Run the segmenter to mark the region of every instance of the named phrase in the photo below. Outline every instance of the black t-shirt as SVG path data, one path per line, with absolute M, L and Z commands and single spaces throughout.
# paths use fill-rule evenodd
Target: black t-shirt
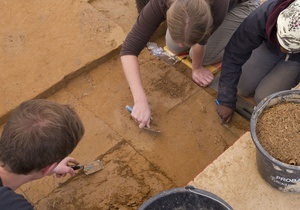
M 34 209 L 33 205 L 28 202 L 23 196 L 14 192 L 11 188 L 3 186 L 1 178 L 0 179 L 0 209 L 3 210 L 32 210 Z

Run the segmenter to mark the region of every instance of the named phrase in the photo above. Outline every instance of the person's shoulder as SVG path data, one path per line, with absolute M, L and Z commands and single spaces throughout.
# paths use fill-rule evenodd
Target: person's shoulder
M 157 0 L 155 1 L 150 1 L 150 3 L 159 7 L 165 11 L 167 11 L 167 10 L 171 5 L 173 2 L 174 1 L 166 0 Z
M 32 210 L 34 209 L 33 205 L 24 198 L 25 197 L 21 195 L 16 193 L 11 189 L 7 187 L 0 187 L 0 209 L 3 210 L 21 209 L 24 210 Z
M 233 5 L 237 3 L 237 0 L 221 0 L 223 1 L 215 0 L 211 0 L 207 2 L 209 3 L 209 4 L 213 6 L 216 5 L 218 6 L 223 5 Z

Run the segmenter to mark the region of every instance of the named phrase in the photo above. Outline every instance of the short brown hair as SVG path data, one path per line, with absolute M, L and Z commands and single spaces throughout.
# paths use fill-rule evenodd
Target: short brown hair
M 40 170 L 47 166 L 60 161 L 71 153 L 84 135 L 84 127 L 78 115 L 72 108 L 67 105 L 63 105 L 49 100 L 41 99 L 34 99 L 22 103 L 20 106 L 15 109 L 5 126 L 2 133 L 0 143 L 0 160 L 2 163 L 2 167 L 6 167 L 11 172 L 18 174 L 27 174 L 33 171 Z
M 209 4 L 204 0 L 175 0 L 167 12 L 167 23 L 171 38 L 177 43 L 182 43 L 189 47 L 197 43 L 207 36 L 210 31 L 213 21 L 211 13 Z

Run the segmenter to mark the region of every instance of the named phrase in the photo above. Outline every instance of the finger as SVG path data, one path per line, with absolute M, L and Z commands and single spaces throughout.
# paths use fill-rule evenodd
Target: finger
M 65 177 L 66 175 L 66 173 L 62 173 L 64 174 L 56 174 L 57 179 L 58 178 Z
M 221 124 L 225 124 L 227 120 L 227 117 L 224 117 L 224 115 L 218 113 L 221 119 Z
M 135 117 L 131 116 L 133 120 L 137 122 L 137 119 Z
M 69 174 L 72 176 L 75 175 L 75 171 L 72 169 L 73 170 L 69 170 Z
M 204 88 L 205 87 L 209 85 L 209 83 L 210 82 L 206 81 L 204 82 L 203 83 Z
M 69 163 L 79 164 L 78 163 L 74 158 L 70 157 L 67 157 L 63 159 L 60 163 L 67 166 L 69 165 Z
M 204 86 L 204 83 L 200 80 L 194 80 L 194 82 L 198 85 L 202 87 Z
M 229 123 L 232 119 L 233 115 L 230 115 L 227 120 L 225 124 Z
M 57 179 L 58 178 L 62 177 L 62 174 L 56 174 Z
M 230 122 L 232 117 L 232 115 L 231 115 L 227 117 L 222 119 L 222 124 L 226 124 Z
M 145 123 L 139 123 L 139 128 L 144 128 L 145 127 Z
M 209 74 L 208 77 L 210 80 L 213 80 L 214 78 L 213 74 Z
M 222 118 L 222 124 L 221 122 L 222 125 L 227 123 L 225 122 L 227 121 L 226 118 Z
M 148 128 L 150 128 L 150 120 L 148 120 L 147 125 Z
M 76 165 L 80 164 L 79 163 L 76 159 L 72 158 L 70 158 L 69 161 L 70 162 Z
M 205 79 L 205 83 L 208 85 L 211 83 L 213 78 L 208 77 L 206 78 Z
M 193 76 L 193 80 L 197 85 L 202 86 L 203 84 L 201 80 L 202 79 L 195 76 L 194 78 Z
M 74 158 L 68 156 L 66 159 L 67 162 L 71 162 L 76 161 Z
M 204 87 L 208 86 L 208 82 L 204 80 L 205 81 L 202 81 L 200 86 Z
M 132 113 L 131 115 L 132 119 L 136 122 L 138 121 L 138 116 L 137 115 Z
M 134 121 L 139 124 L 139 120 L 137 118 L 133 118 Z

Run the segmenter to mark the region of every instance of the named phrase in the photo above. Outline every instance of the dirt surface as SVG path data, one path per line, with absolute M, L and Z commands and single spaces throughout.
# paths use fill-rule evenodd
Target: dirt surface
M 121 65 L 118 55 L 89 73 L 76 78 L 64 88 L 49 98 L 58 102 L 72 104 L 79 112 L 87 129 L 85 137 L 71 155 L 84 164 L 98 158 L 104 163 L 105 169 L 89 176 L 79 172 L 75 177 L 62 180 L 50 176 L 47 181 L 43 179 L 27 185 L 21 189 L 38 209 L 136 209 L 149 198 L 164 190 L 184 186 L 236 141 L 242 134 L 248 130 L 248 122 L 239 115 L 234 116 L 233 124 L 226 127 L 221 125 L 218 117 L 215 112 L 214 97 L 194 84 L 191 80 L 183 75 L 174 68 L 155 58 L 146 49 L 142 54 L 141 60 L 145 61 L 141 66 L 147 92 L 152 105 L 154 121 L 162 132 L 158 134 L 139 129 L 126 110 L 125 106 L 132 103 L 131 95 L 121 69 Z M 161 88 L 157 88 L 161 83 L 165 84 Z M 48 186 L 47 190 L 42 186 Z
M 0 123 L 3 123 L 12 109 L 19 105 L 22 101 L 37 97 L 48 97 L 63 86 L 68 81 L 84 71 L 94 62 L 98 62 L 112 51 L 117 49 L 121 45 L 125 35 L 125 31 L 112 19 L 108 19 L 91 5 L 81 0 L 50 1 L 48 2 L 35 0 L 21 1 L 11 0 L 13 1 L 0 1 L 1 14 L 0 17 L 0 33 L 2 38 L 0 40 L 0 67 L 2 70 L 0 76 L 2 100 L 0 102 Z
M 249 122 L 239 115 L 235 113 L 232 124 L 226 126 L 222 125 L 215 109 L 216 92 L 209 88 L 204 89 L 196 85 L 191 79 L 191 70 L 181 63 L 171 66 L 155 57 L 145 48 L 139 57 L 142 80 L 151 106 L 154 122 L 163 133 L 157 134 L 138 128 L 124 107 L 134 103 L 123 72 L 118 51 L 114 50 L 117 46 L 114 37 L 120 42 L 122 35 L 129 32 L 138 15 L 134 1 L 117 0 L 113 1 L 96 0 L 90 1 L 63 1 L 64 5 L 59 0 L 49 3 L 31 0 L 26 2 L 26 9 L 20 10 L 17 3 L 9 2 L 16 11 L 24 12 L 24 16 L 33 15 L 21 24 L 26 35 L 33 42 L 28 46 L 14 42 L 20 51 L 13 56 L 3 51 L 2 53 L 8 61 L 15 65 L 3 69 L 14 68 L 13 75 L 2 74 L 3 81 L 16 81 L 6 83 L 8 91 L 3 99 L 6 104 L 16 104 L 26 99 L 18 96 L 25 94 L 27 98 L 47 98 L 56 102 L 71 104 L 79 114 L 86 128 L 85 136 L 71 155 L 83 165 L 100 158 L 106 168 L 96 173 L 88 176 L 79 171 L 74 177 L 67 176 L 60 179 L 52 176 L 31 182 L 21 187 L 17 192 L 23 195 L 39 209 L 136 209 L 145 201 L 161 191 L 176 187 L 183 187 L 192 180 L 249 129 Z M 153 38 L 160 46 L 164 46 L 164 37 L 158 35 L 162 32 L 158 30 Z M 51 27 L 50 34 L 47 25 L 43 24 L 49 18 L 57 21 Z M 34 46 L 44 50 L 42 56 L 31 54 L 37 51 Z M 70 68 L 71 76 L 63 70 L 71 63 L 76 63 Z M 31 66 L 40 71 L 24 71 Z M 75 50 L 68 43 L 70 39 L 76 45 Z M 2 22 L 2 30 L 11 27 Z M 40 31 L 33 26 L 40 24 L 43 26 Z M 24 65 L 16 65 L 26 61 L 26 58 L 32 58 Z M 59 35 L 63 28 L 67 35 Z M 61 21 L 60 15 L 70 21 Z M 69 23 L 79 20 L 78 25 Z M 43 87 L 49 82 L 50 89 Z M 17 55 L 22 55 L 22 60 L 18 59 Z M 61 41 L 52 48 L 57 40 Z M 87 60 L 86 55 L 93 55 Z M 26 32 L 27 26 L 32 30 Z M 18 84 L 24 85 L 21 89 Z M 38 19 L 35 14 L 40 14 Z
M 264 149 L 273 157 L 285 163 L 293 165 L 300 165 L 300 141 L 299 137 L 300 125 L 300 104 L 296 103 L 288 102 L 280 103 L 265 110 L 262 113 L 257 121 L 257 136 Z

